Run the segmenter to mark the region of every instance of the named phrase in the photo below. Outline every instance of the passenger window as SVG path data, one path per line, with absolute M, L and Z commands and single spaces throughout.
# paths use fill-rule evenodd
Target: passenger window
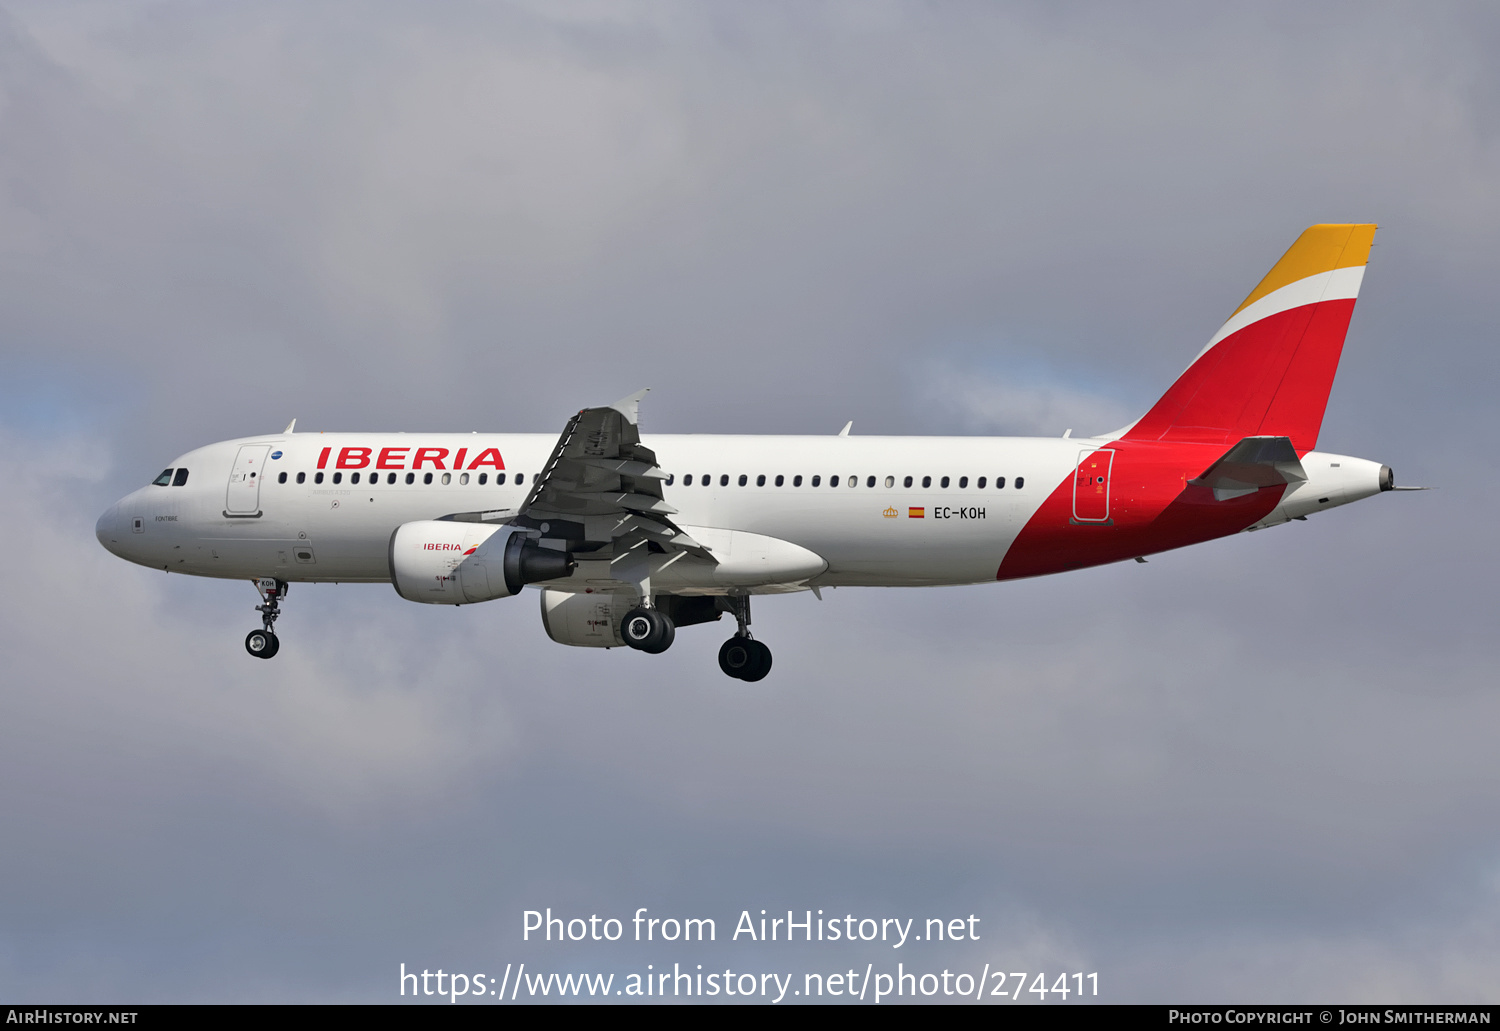
M 903 481 L 903 485 L 907 488 L 911 488 L 913 484 L 913 476 L 906 476 Z
M 968 480 L 967 476 L 962 476 L 964 477 L 960 477 L 958 485 L 960 489 L 968 487 Z
M 675 474 L 669 474 L 665 482 L 667 486 L 671 486 L 674 482 Z
M 764 474 L 761 474 L 757 476 L 756 486 L 765 486 L 766 482 L 766 478 Z
M 480 473 L 478 476 L 478 485 L 486 485 L 487 481 L 487 473 Z
M 342 472 L 335 472 L 332 477 L 332 481 L 335 485 L 341 483 L 342 479 Z
M 848 487 L 853 488 L 857 487 L 858 483 L 858 479 L 857 475 L 852 475 L 847 478 Z
M 839 486 L 839 477 L 836 475 L 830 477 L 829 482 L 830 487 L 835 487 Z
M 459 481 L 460 485 L 467 485 L 469 481 L 469 474 L 466 472 L 460 475 Z
M 166 486 L 170 485 L 174 469 L 168 468 L 161 473 L 152 483 L 152 485 L 161 486 Z
M 867 477 L 867 482 L 866 484 L 868 488 L 874 488 L 876 484 L 876 477 L 872 475 Z
M 397 474 L 393 472 L 388 474 L 387 479 L 388 485 L 394 485 L 397 481 Z
M 351 484 L 359 484 L 362 475 L 358 472 L 353 472 L 350 479 Z
M 793 487 L 801 487 L 803 478 L 800 474 L 794 476 L 793 481 Z
M 774 482 L 775 486 L 779 487 L 783 486 L 784 482 L 784 475 L 778 474 L 775 478 Z
M 932 480 L 930 476 L 924 476 L 922 479 L 922 484 L 921 484 L 923 488 L 930 488 Z
M 945 489 L 949 487 L 950 482 L 950 478 L 947 476 L 943 476 L 940 481 L 940 487 Z
M 1023 488 L 1024 484 L 1024 477 L 1017 477 L 1015 480 L 1015 488 L 1019 489 Z
M 317 484 L 322 484 L 324 481 L 324 473 L 320 471 L 316 472 L 314 482 Z
M 506 473 L 502 472 L 497 474 L 496 479 L 496 485 L 505 485 L 507 477 Z
M 433 475 L 430 471 L 424 474 L 423 481 L 424 485 L 430 485 L 433 481 Z
M 410 485 L 415 482 L 415 474 L 409 471 L 406 475 L 405 480 L 406 484 Z
M 445 471 L 442 475 L 441 481 L 442 485 L 450 485 L 451 481 L 451 474 Z
M 523 485 L 525 473 L 517 473 L 514 481 L 516 485 Z
M 818 475 L 814 475 L 811 479 L 811 486 L 816 487 L 820 486 L 821 477 Z
M 1003 489 L 1006 485 L 1006 478 L 1002 476 L 995 479 L 995 489 Z
M 885 488 L 892 488 L 894 485 L 894 477 L 888 475 L 885 479 Z
M 305 483 L 306 476 L 305 472 L 298 472 L 296 476 L 296 481 L 299 485 Z
M 986 486 L 987 482 L 987 478 L 982 476 L 977 479 L 976 484 L 976 488 L 982 489 Z
M 747 486 L 748 479 L 746 474 L 740 474 L 738 478 L 738 485 L 742 487 Z
M 173 481 L 173 485 L 179 487 L 185 485 L 188 479 L 189 470 L 185 468 L 179 468 L 177 471 Z M 286 481 L 284 473 L 282 476 L 282 482 Z
M 283 484 L 287 482 L 287 473 L 284 471 L 279 474 L 278 479 L 278 483 Z
M 727 474 L 721 474 L 720 479 L 720 486 L 728 486 L 729 478 Z

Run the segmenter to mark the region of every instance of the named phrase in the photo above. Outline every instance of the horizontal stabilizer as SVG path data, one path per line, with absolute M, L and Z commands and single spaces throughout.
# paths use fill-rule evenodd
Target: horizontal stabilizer
M 1190 485 L 1211 488 L 1219 501 L 1252 493 L 1260 488 L 1305 481 L 1307 477 L 1290 438 L 1282 436 L 1251 436 L 1241 440 L 1196 478 L 1187 481 Z

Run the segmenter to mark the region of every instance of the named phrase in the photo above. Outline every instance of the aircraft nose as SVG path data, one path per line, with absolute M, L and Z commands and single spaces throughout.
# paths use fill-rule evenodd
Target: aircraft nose
M 120 504 L 116 503 L 103 513 L 99 518 L 96 524 L 96 537 L 104 548 L 112 553 L 118 554 L 119 529 L 120 525 Z

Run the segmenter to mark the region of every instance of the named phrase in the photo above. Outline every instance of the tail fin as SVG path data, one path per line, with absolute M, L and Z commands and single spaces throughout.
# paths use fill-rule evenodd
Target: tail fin
M 1322 224 L 1308 228 L 1244 301 L 1188 368 L 1146 415 L 1121 435 L 1121 439 L 1188 441 L 1229 445 L 1247 436 L 1288 436 L 1299 454 L 1314 449 L 1376 228 L 1375 224 Z

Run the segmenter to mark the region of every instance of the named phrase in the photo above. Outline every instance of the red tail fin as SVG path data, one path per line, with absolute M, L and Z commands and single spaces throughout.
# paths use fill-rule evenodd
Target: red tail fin
M 1314 449 L 1375 231 L 1374 224 L 1322 224 L 1308 228 L 1238 308 L 1191 365 L 1144 417 L 1122 434 L 1122 439 L 1190 441 L 1229 445 L 1247 436 L 1289 436 L 1299 454 Z

